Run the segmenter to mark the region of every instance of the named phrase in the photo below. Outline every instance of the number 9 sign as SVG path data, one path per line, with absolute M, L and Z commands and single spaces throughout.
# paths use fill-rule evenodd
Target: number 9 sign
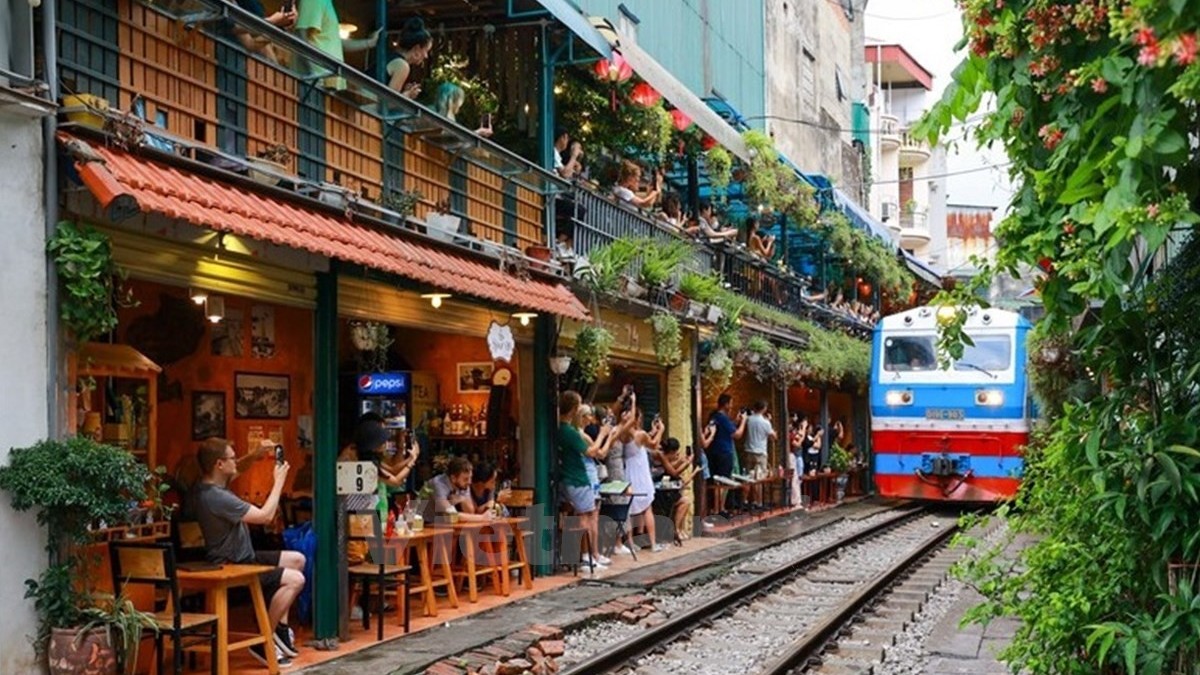
M 368 494 L 376 492 L 378 481 L 378 472 L 373 462 L 337 462 L 337 478 L 336 491 L 337 495 Z

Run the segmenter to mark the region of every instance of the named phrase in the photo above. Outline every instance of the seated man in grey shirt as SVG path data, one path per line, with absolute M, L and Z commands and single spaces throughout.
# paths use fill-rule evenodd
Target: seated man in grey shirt
M 752 472 L 761 466 L 765 467 L 767 459 L 768 445 L 769 441 L 776 439 L 777 435 L 770 420 L 766 415 L 767 406 L 766 402 L 761 400 L 754 403 L 746 423 L 745 461 L 743 466 L 746 472 Z
M 491 510 L 481 513 L 476 513 L 476 506 L 470 492 L 473 467 L 467 459 L 460 457 L 454 457 L 449 460 L 446 471 L 430 480 L 433 494 L 435 513 L 442 514 L 457 511 L 461 520 L 466 521 L 490 520 L 495 517 Z
M 204 535 L 207 558 L 218 563 L 271 565 L 274 569 L 261 575 L 260 580 L 268 605 L 268 614 L 280 665 L 290 665 L 289 657 L 297 656 L 293 634 L 287 624 L 288 610 L 306 583 L 303 573 L 306 558 L 297 551 L 254 551 L 247 525 L 266 525 L 274 520 L 282 490 L 290 467 L 286 462 L 277 462 L 274 468 L 274 482 L 269 496 L 261 507 L 252 505 L 232 493 L 227 487 L 238 472 L 237 456 L 230 441 L 212 437 L 202 443 L 197 456 L 203 476 L 189 494 L 191 508 Z M 259 662 L 267 663 L 263 645 L 255 645 L 248 650 Z M 264 440 L 264 444 L 274 445 L 271 441 Z

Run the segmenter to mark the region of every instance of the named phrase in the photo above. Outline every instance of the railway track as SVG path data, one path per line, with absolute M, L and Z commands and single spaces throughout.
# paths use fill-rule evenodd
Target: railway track
M 866 529 L 773 568 L 762 570 L 729 590 L 676 615 L 664 623 L 607 648 L 561 671 L 565 674 L 576 675 L 610 672 L 651 674 L 662 672 L 752 672 L 775 673 L 797 672 L 810 665 L 855 616 L 914 565 L 944 543 L 956 530 L 956 518 L 932 515 L 921 509 L 903 511 Z M 916 596 L 904 593 L 895 597 L 917 602 Z M 827 672 L 858 672 L 847 664 L 847 670 Z M 849 652 L 843 649 L 840 658 L 844 661 Z

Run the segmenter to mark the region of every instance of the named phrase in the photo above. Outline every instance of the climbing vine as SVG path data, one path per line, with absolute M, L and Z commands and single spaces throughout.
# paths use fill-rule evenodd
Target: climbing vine
M 1046 314 L 1036 327 L 1032 377 L 1049 419 L 1027 449 L 1024 484 L 1010 519 L 1010 533 L 1035 535 L 1015 563 L 986 548 L 963 571 L 986 598 L 972 617 L 1017 616 L 1023 623 L 1002 657 L 1015 669 L 1033 673 L 1195 673 L 1200 666 L 1195 626 L 1200 625 L 1200 603 L 1195 602 L 1200 554 L 1200 397 L 1194 385 L 1200 366 L 1195 310 L 1200 249 L 1192 238 L 1197 224 L 1200 165 L 1195 143 L 1200 97 L 1200 0 L 962 0 L 967 53 L 944 97 L 917 130 L 934 141 L 976 112 L 985 98 L 995 101 L 977 126 L 977 140 L 1005 147 L 1016 189 L 1009 215 L 995 231 L 1002 247 L 980 276 L 942 299 L 965 304 L 997 274 L 1017 275 L 1024 265 L 1041 269 L 1035 282 Z M 944 346 L 956 352 L 962 344 L 948 339 Z

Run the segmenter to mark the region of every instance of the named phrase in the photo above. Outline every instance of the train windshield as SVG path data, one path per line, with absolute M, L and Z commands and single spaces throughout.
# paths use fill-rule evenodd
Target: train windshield
M 884 371 L 892 372 L 934 371 L 938 369 L 936 354 L 936 336 L 931 335 L 888 336 L 884 342 Z M 955 371 L 982 371 L 993 373 L 1009 369 L 1012 363 L 1012 337 L 1005 335 L 987 335 L 983 336 L 971 336 L 974 345 L 964 345 L 963 356 L 952 364 Z

